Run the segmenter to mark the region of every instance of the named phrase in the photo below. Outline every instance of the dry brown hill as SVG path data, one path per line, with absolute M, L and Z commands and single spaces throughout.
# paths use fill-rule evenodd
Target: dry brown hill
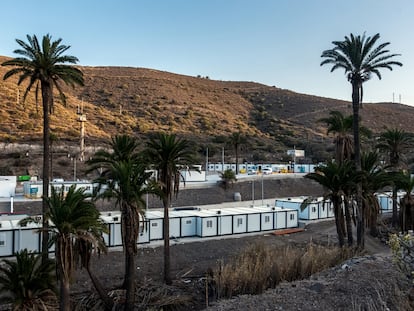
M 55 112 L 51 121 L 52 130 L 62 142 L 76 143 L 79 139 L 79 125 L 77 121 L 76 106 L 83 106 L 88 120 L 86 130 L 86 145 L 98 145 L 116 133 L 126 133 L 143 137 L 155 131 L 172 131 L 193 140 L 203 149 L 208 144 L 212 155 L 219 154 L 219 147 L 232 132 L 240 131 L 249 137 L 249 143 L 244 148 L 246 161 L 281 159 L 286 153 L 286 148 L 303 148 L 315 159 L 323 158 L 331 139 L 326 140 L 326 128 L 318 120 L 327 115 L 332 110 L 338 110 L 351 115 L 351 106 L 349 102 L 297 93 L 272 86 L 268 86 L 252 82 L 235 82 L 211 80 L 207 78 L 187 76 L 149 69 L 122 67 L 80 67 L 85 76 L 85 87 L 67 88 L 68 104 L 64 108 L 56 98 Z M 17 78 L 0 82 L 0 142 L 42 142 L 42 119 L 41 104 L 37 105 L 33 94 L 29 94 L 25 103 L 22 101 L 24 86 L 16 87 Z M 399 127 L 414 133 L 414 125 L 411 119 L 414 115 L 414 107 L 397 104 L 381 103 L 379 104 L 366 104 L 361 111 L 362 123 L 377 133 L 388 127 Z M 0 67 L 0 77 L 9 69 Z M 4 61 L 6 57 L 0 57 L 0 62 Z

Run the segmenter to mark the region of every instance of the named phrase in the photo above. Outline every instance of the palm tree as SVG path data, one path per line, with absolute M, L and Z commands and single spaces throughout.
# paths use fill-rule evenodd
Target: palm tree
M 350 199 L 345 197 L 348 188 L 355 178 L 355 172 L 353 163 L 347 160 L 342 163 L 330 162 L 325 166 L 318 167 L 315 173 L 309 173 L 304 177 L 315 181 L 322 185 L 326 191 L 324 197 L 332 202 L 334 209 L 334 214 L 339 244 L 342 248 L 344 244 L 344 238 L 345 234 L 343 205 L 345 204 L 345 200 Z M 352 232 L 347 231 L 348 236 L 352 236 Z
M 388 156 L 388 163 L 392 171 L 392 174 L 406 168 L 406 159 L 405 155 L 414 145 L 414 139 L 412 134 L 408 133 L 403 130 L 399 129 L 389 129 L 382 133 L 381 133 L 378 141 L 377 148 L 381 151 L 386 152 Z M 394 227 L 396 227 L 398 223 L 397 194 L 397 190 L 394 185 L 393 190 L 392 198 L 393 202 L 392 225 Z
M 239 149 L 241 145 L 246 143 L 246 137 L 245 137 L 240 133 L 242 132 L 235 132 L 233 133 L 232 133 L 228 140 L 229 144 L 231 144 L 233 147 L 235 151 L 236 165 L 236 176 L 239 172 L 238 165 L 239 153 Z
M 414 230 L 414 197 L 412 193 L 414 189 L 414 178 L 412 178 L 410 174 L 406 173 L 400 173 L 395 176 L 395 181 L 397 188 L 405 191 L 405 195 L 400 201 L 400 224 L 402 232 L 406 232 L 409 230 Z
M 372 152 L 362 153 L 361 158 L 361 174 L 363 199 L 362 203 L 364 207 L 366 223 L 370 230 L 370 234 L 373 236 L 377 236 L 378 232 L 377 227 L 377 220 L 380 209 L 380 205 L 376 195 L 380 191 L 391 184 L 388 174 L 383 170 L 379 164 L 379 153 L 371 151 Z
M 83 86 L 83 75 L 80 70 L 72 66 L 66 64 L 75 64 L 79 61 L 76 57 L 63 54 L 71 47 L 61 44 L 62 38 L 52 42 L 52 36 L 48 34 L 44 36 L 40 45 L 36 35 L 27 35 L 27 43 L 17 38 L 16 41 L 21 48 L 14 51 L 19 57 L 3 62 L 1 66 L 12 66 L 13 68 L 4 74 L 4 80 L 16 75 L 19 75 L 18 85 L 27 80 L 28 82 L 23 99 L 24 101 L 34 85 L 36 90 L 36 101 L 38 97 L 39 85 L 41 90 L 43 111 L 43 193 L 42 214 L 45 215 L 48 211 L 48 206 L 45 199 L 49 196 L 50 162 L 50 150 L 49 146 L 50 140 L 50 123 L 49 116 L 53 111 L 54 101 L 53 97 L 54 87 L 58 90 L 61 100 L 65 103 L 65 97 L 61 85 L 61 81 L 73 87 L 77 84 Z M 48 239 L 47 230 L 44 230 L 42 237 L 42 257 L 45 261 L 48 256 Z M 44 216 L 43 226 L 47 229 L 48 225 Z
M 226 190 L 235 182 L 237 181 L 236 175 L 234 171 L 230 169 L 227 169 L 223 172 L 219 172 L 219 173 L 221 180 L 221 186 Z
M 133 137 L 125 135 L 120 135 L 112 138 L 110 146 L 112 151 L 98 150 L 92 159 L 88 161 L 89 166 L 88 173 L 97 170 L 102 171 L 95 181 L 101 186 L 105 186 L 105 190 L 98 193 L 96 198 L 109 199 L 115 199 L 115 204 L 121 209 L 121 227 L 122 239 L 125 252 L 125 265 L 124 282 L 123 286 L 126 290 L 126 299 L 125 310 L 133 310 L 135 297 L 135 259 L 137 252 L 137 244 L 141 222 L 145 216 L 145 201 L 142 196 L 147 193 L 155 193 L 152 184 L 148 182 L 152 172 L 148 172 L 142 160 L 140 160 L 138 150 L 138 142 Z
M 15 254 L 16 259 L 3 259 L 0 265 L 0 292 L 3 302 L 12 303 L 14 310 L 45 310 L 52 309 L 57 306 L 55 271 L 55 263 L 51 260 L 46 260 L 43 264 L 41 261 L 41 256 L 30 252 L 26 249 Z
M 352 115 L 345 117 L 341 112 L 337 111 L 331 111 L 329 117 L 323 118 L 319 120 L 324 122 L 328 125 L 327 134 L 334 133 L 336 136 L 334 140 L 335 146 L 335 159 L 338 163 L 342 163 L 346 159 L 351 160 L 353 152 L 353 142 L 350 133 L 352 133 L 352 126 L 353 120 Z
M 57 191 L 53 186 L 51 195 L 47 200 L 50 209 L 46 215 L 47 220 L 52 222 L 54 227 L 50 228 L 55 244 L 55 254 L 57 265 L 57 271 L 60 288 L 60 310 L 71 310 L 70 305 L 70 284 L 75 265 L 76 255 L 75 241 L 77 240 L 92 244 L 95 249 L 99 249 L 104 245 L 103 241 L 102 232 L 107 232 L 107 227 L 100 218 L 100 215 L 89 195 L 84 193 L 84 188 L 76 189 L 74 184 L 65 195 L 63 186 Z
M 390 59 L 400 54 L 389 54 L 387 47 L 390 43 L 388 42 L 377 45 L 376 44 L 380 36 L 379 32 L 372 37 L 366 37 L 365 34 L 356 36 L 351 33 L 349 37 L 345 35 L 345 40 L 341 41 L 333 41 L 334 48 L 323 51 L 321 57 L 326 59 L 321 62 L 321 66 L 326 64 L 332 65 L 331 72 L 337 69 L 343 69 L 347 75 L 348 80 L 352 86 L 353 129 L 354 143 L 354 155 L 355 167 L 357 171 L 361 170 L 359 122 L 359 109 L 362 102 L 363 90 L 363 83 L 369 80 L 372 74 L 376 75 L 381 80 L 381 75 L 380 70 L 384 68 L 392 70 L 393 66 L 402 66 L 402 63 Z M 358 224 L 357 233 L 358 245 L 364 247 L 364 223 L 362 205 L 362 189 L 360 183 L 357 188 Z
M 160 189 L 160 196 L 163 202 L 164 212 L 163 230 L 164 234 L 164 280 L 167 285 L 172 283 L 170 272 L 170 259 L 169 236 L 169 210 L 173 193 L 177 195 L 179 191 L 179 184 L 181 176 L 180 170 L 195 164 L 194 151 L 189 141 L 177 137 L 173 134 L 168 134 L 158 133 L 148 141 L 147 146 L 144 152 L 146 160 L 152 169 L 156 170 Z

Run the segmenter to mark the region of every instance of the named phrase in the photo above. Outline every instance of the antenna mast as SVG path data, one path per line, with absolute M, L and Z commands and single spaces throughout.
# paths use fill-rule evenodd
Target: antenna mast
M 79 160 L 82 161 L 84 160 L 85 144 L 84 145 L 85 133 L 85 124 L 87 120 L 86 118 L 86 114 L 84 114 L 83 107 L 83 101 L 82 99 L 81 106 L 78 105 L 77 110 L 77 114 L 78 116 L 77 121 L 80 122 L 80 149 Z

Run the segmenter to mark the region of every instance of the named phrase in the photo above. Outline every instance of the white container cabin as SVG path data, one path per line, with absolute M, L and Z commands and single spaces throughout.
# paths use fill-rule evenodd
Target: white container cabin
M 10 215 L 11 219 L 11 223 L 14 230 L 14 251 L 18 252 L 17 251 L 25 249 L 32 252 L 38 252 L 41 248 L 41 233 L 40 229 L 42 226 L 41 220 L 41 216 L 35 216 L 37 222 L 19 223 L 23 219 L 29 217 L 28 215 Z
M 221 220 L 223 216 L 221 211 L 219 212 L 215 210 L 203 210 L 199 211 L 196 211 L 195 214 L 197 218 L 197 222 L 196 233 L 198 237 L 209 237 L 223 235 L 221 230 L 222 224 Z M 229 215 L 223 218 L 228 220 L 224 222 L 226 227 L 231 233 L 231 218 L 233 218 Z M 232 234 L 230 233 L 223 233 L 226 234 Z
M 379 202 L 381 211 L 384 212 L 392 212 L 393 206 L 392 196 L 392 192 L 386 192 L 382 193 L 377 193 L 376 195 Z M 397 194 L 397 208 L 399 208 L 399 204 L 400 200 L 404 197 L 405 193 L 406 192 L 399 191 Z
M 13 241 L 14 232 L 11 220 L 11 216 L 7 215 L 1 215 L 0 218 L 0 257 L 11 256 L 12 256 L 15 250 L 14 248 Z
M 93 184 L 88 181 L 66 181 L 57 180 L 50 182 L 49 191 L 49 195 L 50 195 L 52 187 L 59 191 L 64 186 L 64 194 L 66 195 L 72 185 L 75 185 L 75 190 L 82 188 L 84 189 L 86 194 L 93 194 Z M 43 181 L 27 181 L 29 182 L 24 182 L 23 187 L 23 193 L 24 197 L 32 199 L 40 199 L 43 194 Z
M 103 233 L 103 237 L 106 245 L 109 247 L 113 247 L 122 246 L 121 223 L 121 212 L 117 211 L 111 211 L 109 212 L 101 213 L 100 217 L 108 226 L 108 233 Z
M 164 213 L 160 211 L 147 211 L 146 214 L 146 219 L 148 222 L 149 240 L 152 241 L 159 240 L 163 239 L 164 235 L 163 234 L 163 221 Z
M 276 199 L 275 204 L 276 207 L 285 208 L 289 208 L 296 209 L 299 214 L 299 219 L 306 220 L 313 220 L 329 218 L 334 217 L 334 212 L 332 203 L 328 200 L 324 200 L 323 197 L 313 198 L 302 210 L 301 207 L 302 203 L 308 198 L 303 196 L 302 196 L 300 197 L 286 198 Z
M 16 196 L 15 195 L 15 193 L 17 181 L 17 177 L 15 176 L 0 176 L 0 197 L 4 197 L 8 198 Z

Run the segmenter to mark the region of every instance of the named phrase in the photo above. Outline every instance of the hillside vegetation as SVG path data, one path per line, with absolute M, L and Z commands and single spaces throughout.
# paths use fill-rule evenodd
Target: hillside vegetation
M 327 156 L 332 140 L 326 136 L 326 127 L 319 120 L 333 110 L 341 110 L 345 115 L 352 114 L 350 102 L 296 93 L 292 91 L 252 82 L 215 81 L 207 78 L 187 76 L 150 69 L 123 67 L 80 67 L 85 76 L 85 86 L 74 89 L 64 88 L 68 98 L 66 107 L 62 105 L 56 96 L 55 111 L 51 119 L 51 129 L 59 140 L 59 145 L 76 144 L 79 140 L 79 127 L 77 107 L 82 107 L 87 118 L 85 146 L 96 148 L 113 135 L 122 133 L 134 135 L 143 138 L 154 132 L 161 131 L 173 132 L 194 141 L 202 155 L 205 147 L 209 146 L 210 155 L 218 157 L 227 137 L 232 133 L 240 131 L 248 138 L 248 142 L 242 149 L 242 159 L 249 161 L 271 161 L 280 160 L 286 157 L 286 150 L 294 147 L 304 149 L 312 161 L 320 160 Z M 42 113 L 41 98 L 37 103 L 33 91 L 23 103 L 24 86 L 17 87 L 17 78 L 0 82 L 0 143 L 18 143 L 41 144 L 42 134 Z M 406 105 L 387 103 L 365 104 L 361 112 L 362 124 L 377 133 L 388 127 L 398 127 L 414 133 L 414 123 L 409 121 L 414 115 L 414 108 Z M 0 67 L 0 76 L 4 75 L 8 68 Z M 5 61 L 7 57 L 0 57 L 0 62 Z

